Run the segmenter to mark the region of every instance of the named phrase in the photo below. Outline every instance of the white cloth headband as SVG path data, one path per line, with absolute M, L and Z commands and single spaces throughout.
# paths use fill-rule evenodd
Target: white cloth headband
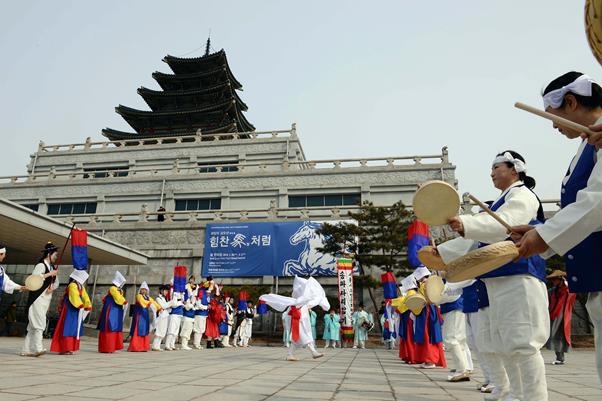
M 505 162 L 508 162 L 512 164 L 517 172 L 518 173 L 522 172 L 526 172 L 526 167 L 525 163 L 521 160 L 517 158 L 514 158 L 509 152 L 505 152 L 502 156 L 498 156 L 493 160 L 492 165 L 494 165 Z
M 4 247 L 2 248 L 0 248 L 0 253 L 6 253 L 6 248 Z
M 562 105 L 565 95 L 570 92 L 579 95 L 588 97 L 592 95 L 592 83 L 596 82 L 590 77 L 586 75 L 581 75 L 571 83 L 558 89 L 553 90 L 543 96 L 544 110 L 549 107 L 558 108 Z

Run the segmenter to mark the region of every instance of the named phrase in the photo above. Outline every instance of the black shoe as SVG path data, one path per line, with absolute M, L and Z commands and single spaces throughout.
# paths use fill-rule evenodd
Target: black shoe
M 215 347 L 218 348 L 224 348 L 224 346 L 221 341 L 215 340 Z
M 214 348 L 212 341 L 209 341 L 208 339 L 207 344 L 206 348 L 208 349 L 210 349 Z

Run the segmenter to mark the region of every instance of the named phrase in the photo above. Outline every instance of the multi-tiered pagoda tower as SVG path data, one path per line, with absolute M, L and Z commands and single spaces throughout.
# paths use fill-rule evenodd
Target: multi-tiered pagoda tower
M 140 87 L 137 92 L 149 106 L 152 111 L 144 111 L 120 105 L 115 109 L 135 131 L 130 133 L 107 128 L 102 130 L 104 136 L 112 140 L 142 139 L 146 138 L 188 135 L 197 133 L 208 134 L 255 131 L 255 127 L 242 114 L 248 107 L 237 94 L 237 90 L 242 90 L 242 85 L 236 80 L 229 67 L 224 49 L 214 53 L 209 53 L 209 42 L 204 56 L 193 58 L 181 58 L 168 55 L 162 59 L 172 70 L 173 74 L 157 72 L 151 74 L 163 90 L 156 90 Z

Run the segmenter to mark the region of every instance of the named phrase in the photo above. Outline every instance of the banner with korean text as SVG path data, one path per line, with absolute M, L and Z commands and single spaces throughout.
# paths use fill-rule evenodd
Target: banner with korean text
M 353 325 L 352 321 L 353 309 L 353 260 L 348 258 L 339 258 L 337 261 L 337 273 L 339 294 L 341 329 L 343 341 L 349 342 L 353 341 Z
M 205 238 L 202 269 L 203 276 L 226 277 L 289 276 L 335 276 L 337 272 L 336 259 L 331 255 L 317 251 L 323 244 L 323 237 L 316 233 L 316 229 L 320 227 L 321 223 L 310 221 L 295 221 L 293 222 L 252 222 L 225 224 L 206 224 Z

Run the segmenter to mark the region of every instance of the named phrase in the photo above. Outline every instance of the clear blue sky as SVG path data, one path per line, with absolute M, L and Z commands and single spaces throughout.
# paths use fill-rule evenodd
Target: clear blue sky
M 140 1 L 25 1 L 6 2 L 0 15 L 0 103 L 3 146 L 0 175 L 21 174 L 40 139 L 49 144 L 83 142 L 87 136 L 102 141 L 101 128 L 131 129 L 113 110 L 117 104 L 148 109 L 135 90 L 140 86 L 159 88 L 150 75 L 155 70 L 170 72 L 161 59 L 165 54 L 199 56 L 204 50 L 188 53 L 203 46 L 210 29 L 214 50 L 226 49 L 233 73 L 245 85 L 241 97 L 249 106 L 247 117 L 259 130 L 286 129 L 295 121 L 309 159 L 392 156 L 438 153 L 447 144 L 462 191 L 470 191 L 485 200 L 497 195 L 489 178 L 490 163 L 497 152 L 510 148 L 525 155 L 529 172 L 538 182 L 537 191 L 542 198 L 558 197 L 559 183 L 578 144 L 565 139 L 553 130 L 550 123 L 512 108 L 518 100 L 541 107 L 540 90 L 549 80 L 571 69 L 602 79 L 601 67 L 591 55 L 584 32 L 583 1 L 550 0 L 460 1 L 435 2 L 415 1 Z

